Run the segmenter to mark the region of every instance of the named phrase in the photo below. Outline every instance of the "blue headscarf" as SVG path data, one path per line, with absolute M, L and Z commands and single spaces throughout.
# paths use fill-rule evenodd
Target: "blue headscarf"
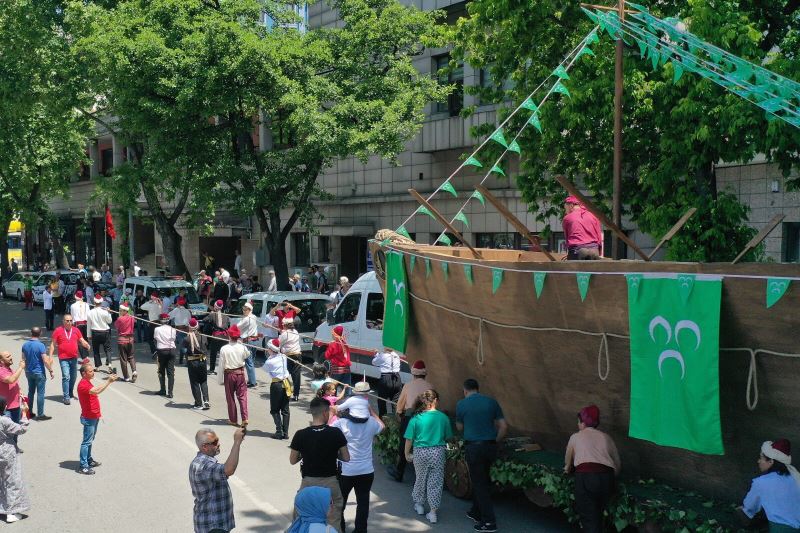
M 313 486 L 304 488 L 298 492 L 295 498 L 295 508 L 298 514 L 298 518 L 293 522 L 286 533 L 307 533 L 311 524 L 326 524 L 327 515 L 331 502 L 331 489 L 323 487 Z

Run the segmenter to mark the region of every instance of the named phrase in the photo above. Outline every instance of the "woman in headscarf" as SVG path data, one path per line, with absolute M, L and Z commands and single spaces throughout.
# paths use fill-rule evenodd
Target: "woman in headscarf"
M 347 385 L 351 385 L 351 363 L 349 347 L 344 337 L 344 333 L 343 326 L 338 325 L 333 328 L 332 333 L 333 341 L 327 347 L 325 354 L 325 359 L 330 361 L 330 377 L 334 380 Z
M 800 473 L 791 463 L 791 443 L 786 439 L 779 439 L 775 441 L 766 441 L 762 445 L 757 463 L 761 474 L 752 481 L 751 487 L 744 500 L 742 510 L 747 517 L 751 519 L 763 509 L 769 524 L 769 533 L 800 532 Z
M 187 357 L 187 370 L 192 394 L 194 398 L 194 404 L 193 409 L 199 409 L 206 410 L 210 409 L 207 381 L 206 356 L 207 348 L 206 338 L 199 333 L 198 329 L 199 323 L 193 316 L 188 323 L 188 328 L 183 343 L 182 349 Z
M 285 533 L 339 533 L 335 527 L 326 524 L 327 515 L 332 504 L 332 497 L 330 488 L 311 486 L 300 490 L 295 497 L 295 510 L 296 518 Z
M 30 502 L 22 478 L 21 464 L 19 458 L 19 449 L 16 444 L 17 436 L 26 432 L 28 424 L 28 405 L 22 402 L 22 412 L 25 416 L 19 424 L 15 422 L 8 416 L 0 416 L 0 514 L 5 514 L 7 523 L 20 521 L 20 513 L 30 510 Z M 6 413 L 7 403 L 5 397 L 0 397 L 0 413 Z
M 276 427 L 276 431 L 272 438 L 277 439 L 289 439 L 288 433 L 290 417 L 289 399 L 292 394 L 292 387 L 289 383 L 290 374 L 287 367 L 287 357 L 281 353 L 278 339 L 272 339 L 267 343 L 268 355 L 263 368 L 269 375 L 271 381 L 270 388 L 270 412 Z
M 214 304 L 213 311 L 206 316 L 203 320 L 205 327 L 205 333 L 214 337 L 208 343 L 210 363 L 208 373 L 216 375 L 215 368 L 218 354 L 220 350 L 227 342 L 226 332 L 230 325 L 228 316 L 223 313 L 224 302 L 221 300 L 217 300 Z
M 591 533 L 599 533 L 603 531 L 603 512 L 611 496 L 615 490 L 615 475 L 619 474 L 621 464 L 617 448 L 609 435 L 596 429 L 600 421 L 599 408 L 594 404 L 582 409 L 578 414 L 578 432 L 571 436 L 567 446 L 564 469 L 566 473 L 575 472 L 575 496 L 576 508 L 584 531 Z
M 292 400 L 296 402 L 299 398 L 299 392 L 301 384 L 301 356 L 302 358 L 300 334 L 295 330 L 294 319 L 286 317 L 282 319 L 283 330 L 278 337 L 279 344 L 281 348 L 281 352 L 287 357 L 288 363 L 288 370 L 292 379 L 293 391 Z

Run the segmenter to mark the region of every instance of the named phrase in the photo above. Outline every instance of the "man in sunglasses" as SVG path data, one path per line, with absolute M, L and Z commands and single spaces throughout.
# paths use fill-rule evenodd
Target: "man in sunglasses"
M 77 327 L 73 327 L 73 316 L 66 313 L 63 317 L 63 325 L 56 328 L 51 338 L 48 355 L 51 361 L 57 346 L 59 363 L 62 373 L 62 383 L 63 403 L 69 406 L 71 398 L 75 398 L 74 389 L 77 379 L 79 344 L 88 352 L 90 346 Z
M 227 479 L 235 473 L 239 460 L 240 447 L 246 431 L 243 427 L 235 430 L 232 449 L 225 463 L 219 463 L 215 458 L 220 452 L 219 438 L 213 430 L 204 427 L 196 433 L 195 440 L 199 451 L 191 463 L 189 473 L 189 478 L 194 500 L 194 533 L 202 533 L 222 531 L 227 533 L 235 528 L 232 496 Z

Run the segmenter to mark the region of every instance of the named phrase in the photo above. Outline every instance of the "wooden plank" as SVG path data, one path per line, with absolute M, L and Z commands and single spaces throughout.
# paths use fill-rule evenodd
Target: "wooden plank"
M 414 189 L 410 188 L 408 191 L 418 202 L 429 210 L 439 222 L 453 234 L 464 246 L 468 247 L 473 254 L 475 258 L 482 259 L 481 254 L 462 236 L 460 232 L 456 229 L 424 198 Z
M 656 247 L 648 256 L 651 260 L 661 247 L 667 242 L 672 239 L 691 217 L 696 213 L 697 209 L 692 206 L 679 220 L 662 238 Z
M 509 221 L 522 236 L 526 238 L 536 247 L 547 256 L 550 261 L 556 261 L 555 257 L 541 246 L 540 238 L 531 234 L 526 226 L 512 213 L 508 210 L 506 206 L 495 197 L 483 185 L 477 184 L 476 189 Z
M 605 225 L 615 233 L 622 240 L 636 252 L 640 257 L 646 261 L 650 261 L 650 258 L 619 228 L 609 220 L 607 216 L 581 193 L 564 175 L 556 175 L 555 179 L 567 190 L 570 195 L 574 196 L 593 214 Z
M 735 264 L 748 252 L 762 242 L 773 229 L 785 218 L 785 214 L 779 214 L 774 217 L 760 232 L 749 241 L 739 255 L 733 260 L 731 264 Z

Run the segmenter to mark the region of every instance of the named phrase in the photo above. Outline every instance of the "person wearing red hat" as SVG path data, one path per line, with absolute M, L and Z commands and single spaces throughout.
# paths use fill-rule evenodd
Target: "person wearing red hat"
M 179 364 L 182 364 L 185 355 L 183 342 L 186 336 L 189 322 L 192 317 L 190 310 L 186 308 L 186 299 L 183 297 L 178 297 L 175 301 L 175 307 L 169 313 L 170 318 L 174 327 L 177 331 L 176 346 L 177 344 L 179 355 Z
M 135 321 L 134 317 L 130 315 L 130 310 L 129 306 L 125 304 L 121 304 L 119 308 L 119 315 L 114 324 L 117 331 L 118 355 L 123 376 L 122 381 L 127 382 L 135 382 L 137 378 L 133 335 L 134 331 Z M 128 372 L 128 364 L 130 364 L 132 374 L 130 378 Z
M 600 421 L 600 410 L 595 404 L 582 408 L 578 415 L 578 432 L 572 435 L 568 441 L 565 459 L 565 473 L 575 472 L 575 496 L 576 508 L 583 530 L 592 533 L 600 533 L 605 530 L 603 526 L 603 512 L 615 489 L 616 483 L 615 476 L 619 474 L 621 464 L 617 448 L 609 435 L 596 429 Z
M 412 380 L 404 385 L 397 402 L 396 413 L 400 420 L 400 435 L 404 435 L 410 420 L 414 414 L 413 410 L 416 399 L 424 392 L 435 388 L 427 379 L 427 370 L 424 360 L 416 360 L 411 367 Z M 388 468 L 389 473 L 397 482 L 402 482 L 407 462 L 405 455 L 405 442 L 401 437 L 398 449 L 398 455 L 396 463 Z
M 281 348 L 281 352 L 286 355 L 288 362 L 288 370 L 291 375 L 293 394 L 290 398 L 294 401 L 299 401 L 299 392 L 301 385 L 301 355 L 302 357 L 300 335 L 295 329 L 294 319 L 284 318 L 283 330 L 278 339 Z
M 272 339 L 267 344 L 267 359 L 262 367 L 268 374 L 271 380 L 270 389 L 270 413 L 277 429 L 271 438 L 278 439 L 289 439 L 288 433 L 290 418 L 289 400 L 293 393 L 287 358 L 285 354 L 281 353 L 281 347 L 278 339 Z
M 162 303 L 159 297 L 159 291 L 153 291 L 150 296 L 150 300 L 141 305 L 140 309 L 146 311 L 148 323 L 147 326 L 147 340 L 151 354 L 155 357 L 156 353 L 156 346 L 154 336 L 154 331 L 158 325 L 158 321 L 162 310 Z
M 230 324 L 228 316 L 223 313 L 224 303 L 221 299 L 214 302 L 213 310 L 203 319 L 205 332 L 214 338 L 208 340 L 209 358 L 209 367 L 208 374 L 217 375 L 215 371 L 218 353 L 227 342 L 227 336 L 226 332 Z
M 567 260 L 597 260 L 603 255 L 603 237 L 602 228 L 597 217 L 587 210 L 575 196 L 568 196 L 565 201 L 565 215 L 562 221 L 562 225 L 568 251 Z
M 87 328 L 90 334 L 95 366 L 97 368 L 101 367 L 102 361 L 100 353 L 100 349 L 102 346 L 106 359 L 106 366 L 110 366 L 112 354 L 111 353 L 110 330 L 112 319 L 110 312 L 103 306 L 104 300 L 100 295 L 96 295 L 93 300 L 94 306 L 87 314 Z
M 199 409 L 208 410 L 210 407 L 207 383 L 207 376 L 206 359 L 207 347 L 206 338 L 198 333 L 199 322 L 193 317 L 189 320 L 188 329 L 183 344 L 183 349 L 186 354 L 188 376 L 192 394 L 194 399 L 194 404 L 193 409 Z
M 334 380 L 347 385 L 351 385 L 351 365 L 350 350 L 344 335 L 344 331 L 343 326 L 338 325 L 333 328 L 332 333 L 333 341 L 327 346 L 325 354 L 325 359 L 330 361 L 330 377 Z
M 84 296 L 82 291 L 76 291 L 75 296 L 75 302 L 71 304 L 70 311 L 73 321 L 73 326 L 78 328 L 84 338 L 88 338 L 87 321 L 89 306 L 83 299 Z M 81 344 L 78 347 L 81 358 L 82 359 L 88 356 L 88 351 L 83 348 Z
M 785 438 L 772 441 L 767 441 L 762 444 L 757 464 L 761 474 L 753 479 L 750 489 L 745 498 L 741 510 L 751 520 L 763 509 L 769 524 L 769 533 L 800 532 L 800 473 L 791 463 L 791 442 Z
M 160 388 L 157 394 L 164 395 L 168 398 L 173 398 L 174 380 L 174 371 L 175 355 L 177 331 L 169 324 L 170 319 L 169 315 L 165 313 L 161 313 L 159 320 L 162 324 L 155 328 L 153 334 L 156 347 L 156 355 L 158 363 L 158 373 Z
M 241 413 L 243 427 L 248 425 L 248 409 L 247 386 L 244 367 L 246 359 L 250 354 L 249 348 L 240 342 L 241 333 L 237 326 L 233 325 L 227 331 L 229 342 L 221 348 L 219 355 L 220 359 L 219 363 L 222 370 L 219 374 L 218 382 L 224 385 L 230 425 L 238 426 L 238 420 L 236 404 L 237 399 Z

